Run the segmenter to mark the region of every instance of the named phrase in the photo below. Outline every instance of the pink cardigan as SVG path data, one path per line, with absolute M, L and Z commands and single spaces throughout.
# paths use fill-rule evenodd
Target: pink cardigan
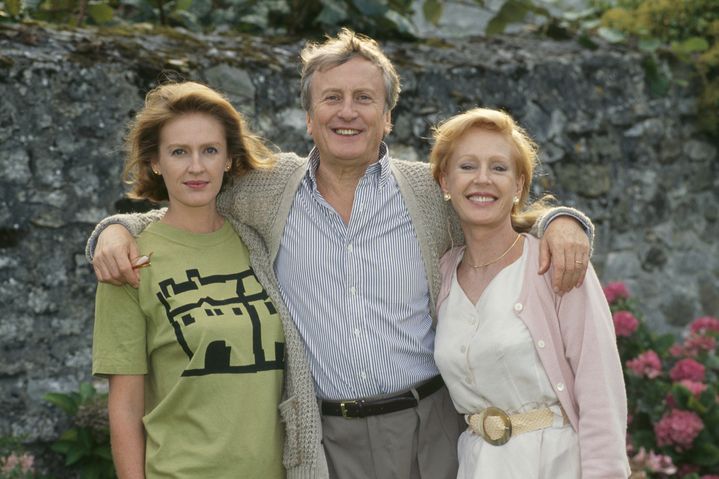
M 562 296 L 555 295 L 551 286 L 551 272 L 541 276 L 537 274 L 540 241 L 529 235 L 523 235 L 528 243 L 528 255 L 521 292 L 513 311 L 528 328 L 541 362 L 568 417 L 573 428 L 578 432 L 581 458 L 582 478 L 619 478 L 626 479 L 630 473 L 626 452 L 627 401 L 621 364 L 616 345 L 616 338 L 610 311 L 601 286 L 593 268 L 590 263 L 583 285 Z M 437 311 L 448 295 L 454 267 L 464 247 L 455 247 L 444 255 L 440 263 L 442 283 L 437 304 Z

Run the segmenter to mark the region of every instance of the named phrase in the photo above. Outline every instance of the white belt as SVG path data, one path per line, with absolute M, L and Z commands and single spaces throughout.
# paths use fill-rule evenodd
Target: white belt
M 509 415 L 502 409 L 495 407 L 488 407 L 472 415 L 465 415 L 465 419 L 471 431 L 480 436 L 488 443 L 497 446 L 505 444 L 512 437 L 523 433 L 548 428 L 554 424 L 555 412 L 548 407 L 540 408 L 521 413 Z M 564 425 L 568 423 L 567 415 L 559 405 Z

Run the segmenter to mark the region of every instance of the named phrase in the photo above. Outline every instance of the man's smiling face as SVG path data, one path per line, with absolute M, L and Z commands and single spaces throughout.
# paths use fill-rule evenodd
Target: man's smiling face
M 319 151 L 321 163 L 342 166 L 368 165 L 377 161 L 379 146 L 385 134 L 389 133 L 391 126 L 391 116 L 389 111 L 385 111 L 385 88 L 381 70 L 369 61 L 361 57 L 356 57 L 343 64 L 323 71 L 318 71 L 313 75 L 311 87 L 312 109 L 307 114 L 307 129 Z

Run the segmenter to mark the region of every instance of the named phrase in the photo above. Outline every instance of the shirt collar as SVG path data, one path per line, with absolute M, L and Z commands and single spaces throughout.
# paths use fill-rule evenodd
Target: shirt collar
M 390 175 L 389 149 L 385 142 L 381 142 L 377 161 L 369 165 L 364 176 L 368 176 L 377 178 L 377 186 L 383 187 Z M 308 156 L 308 169 L 305 178 L 309 183 L 313 191 L 316 191 L 316 171 L 319 165 L 320 159 L 320 154 L 318 149 L 315 145 Z

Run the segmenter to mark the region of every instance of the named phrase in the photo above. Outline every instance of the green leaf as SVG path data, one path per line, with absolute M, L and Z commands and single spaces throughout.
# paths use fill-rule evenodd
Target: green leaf
M 613 29 L 605 27 L 600 27 L 597 32 L 599 36 L 610 43 L 619 43 L 625 40 L 625 35 L 620 31 Z
M 81 472 L 80 479 L 102 479 L 102 468 L 101 464 L 95 463 L 91 463 L 84 466 Z
M 96 395 L 96 391 L 94 387 L 91 383 L 84 382 L 80 384 L 79 390 L 81 401 L 84 402 L 88 399 L 92 398 Z
M 654 346 L 654 349 L 661 355 L 667 351 L 673 346 L 677 339 L 674 335 L 670 334 L 665 334 L 658 337 Z
M 63 441 L 73 442 L 77 442 L 77 429 L 73 428 L 63 432 L 60 436 L 60 440 Z
M 184 11 L 189 9 L 193 2 L 193 0 L 176 0 L 175 9 L 175 11 Z
M 692 37 L 680 42 L 673 42 L 671 46 L 672 46 L 672 50 L 679 54 L 689 54 L 701 52 L 705 51 L 709 49 L 709 44 L 705 38 L 701 37 Z
M 94 441 L 93 440 L 91 432 L 86 428 L 80 428 L 78 431 L 78 443 L 81 447 L 81 448 L 87 452 L 89 452 L 92 450 Z
M 64 394 L 60 393 L 47 393 L 43 398 L 47 401 L 65 411 L 68 415 L 73 416 L 77 413 L 79 402 L 79 395 L 75 393 Z
M 72 449 L 66 454 L 65 465 L 70 466 L 77 463 L 83 459 L 87 451 L 77 448 L 79 449 Z
M 112 460 L 112 456 L 111 449 L 109 445 L 103 445 L 97 447 L 93 450 L 93 454 L 104 459 L 111 460 Z
M 4 3 L 8 13 L 14 17 L 18 17 L 23 9 L 23 0 L 5 0 Z
M 514 23 L 522 22 L 529 13 L 533 13 L 545 16 L 549 16 L 549 12 L 545 9 L 534 4 L 532 0 L 506 0 L 495 16 L 489 22 L 484 33 L 488 35 L 502 34 L 508 25 Z
M 415 25 L 407 18 L 399 14 L 398 12 L 390 10 L 385 13 L 384 17 L 388 20 L 393 23 L 396 29 L 399 33 L 406 34 L 415 37 L 417 36 L 417 31 Z
M 709 355 L 711 356 L 708 356 L 705 362 L 706 366 L 711 369 L 718 369 L 719 371 L 719 356 L 713 355 Z
M 375 16 L 380 16 L 384 14 L 388 9 L 387 1 L 377 0 L 352 0 L 352 2 L 359 11 L 364 15 L 372 17 Z
M 109 22 L 113 19 L 114 15 L 114 11 L 111 6 L 104 2 L 90 2 L 87 7 L 87 11 L 89 15 L 96 24 L 101 25 L 105 24 Z M 81 386 L 81 392 L 82 390 L 82 384 Z
M 670 79 L 662 70 L 652 55 L 643 60 L 642 65 L 644 69 L 647 82 L 650 91 L 653 96 L 658 98 L 664 96 L 668 92 L 671 87 L 671 83 Z
M 697 465 L 709 467 L 719 464 L 719 446 L 706 442 L 695 441 L 695 445 L 688 453 L 689 462 Z
M 425 0 L 423 4 L 423 12 L 425 19 L 434 25 L 437 25 L 442 14 L 443 8 L 442 3 L 438 0 Z
M 57 441 L 50 446 L 50 450 L 64 454 L 68 453 L 72 449 L 76 447 L 76 441 Z
M 654 37 L 646 37 L 640 39 L 638 43 L 639 49 L 646 52 L 653 52 L 657 50 L 661 45 L 661 41 Z
M 339 24 L 348 18 L 347 10 L 345 4 L 336 0 L 322 0 L 323 7 L 320 13 L 316 18 L 316 22 L 322 25 L 337 25 Z

